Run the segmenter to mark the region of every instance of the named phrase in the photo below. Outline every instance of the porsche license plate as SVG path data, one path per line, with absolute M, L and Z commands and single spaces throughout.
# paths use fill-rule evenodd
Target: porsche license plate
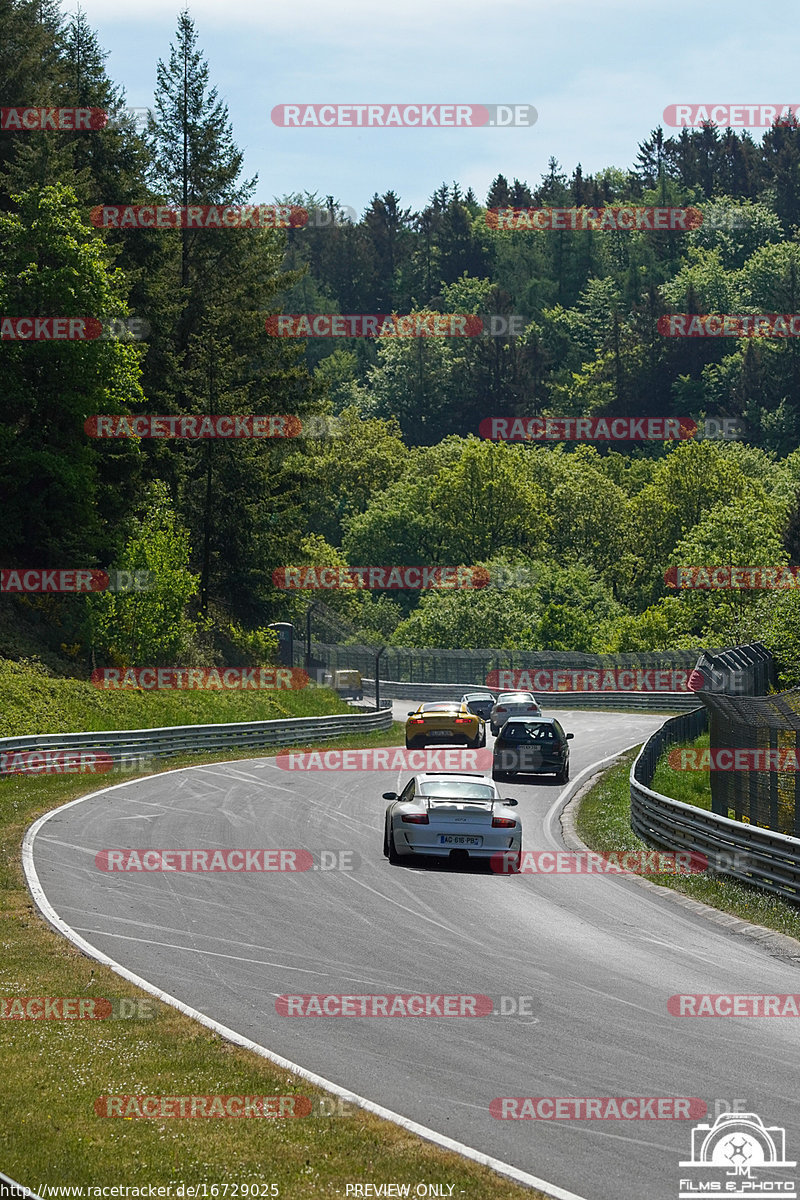
M 439 835 L 439 841 L 441 845 L 464 845 L 478 847 L 482 845 L 482 837 L 478 836 L 456 835 Z

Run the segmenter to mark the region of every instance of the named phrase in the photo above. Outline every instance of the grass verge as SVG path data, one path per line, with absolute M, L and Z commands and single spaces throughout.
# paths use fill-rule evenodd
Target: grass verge
M 711 811 L 710 771 L 706 770 L 678 770 L 668 765 L 668 750 L 659 759 L 651 787 L 656 791 L 673 799 Z M 710 734 L 705 732 L 692 741 L 682 742 L 670 749 L 685 748 L 708 749 L 710 745 Z
M 638 750 L 625 753 L 621 762 L 603 774 L 581 801 L 575 825 L 579 836 L 592 850 L 605 854 L 614 851 L 620 853 L 652 849 L 632 831 L 630 824 L 630 768 Z M 766 927 L 800 940 L 800 912 L 797 907 L 734 879 L 701 874 L 684 876 L 678 875 L 652 874 L 645 878 L 740 918 Z M 679 783 L 686 789 L 706 778 L 702 773 L 673 772 L 665 765 L 663 771 L 679 777 Z M 668 790 L 668 781 L 663 772 L 655 776 L 653 788 L 683 801 L 688 792 L 678 796 Z
M 0 996 L 145 998 L 156 1015 L 152 1020 L 0 1020 L 0 1068 L 3 1080 L 3 1121 L 0 1125 L 0 1165 L 13 1179 L 37 1190 L 43 1185 L 108 1186 L 172 1186 L 172 1197 L 179 1196 L 178 1187 L 208 1185 L 194 1196 L 243 1197 L 246 1183 L 251 1196 L 279 1195 L 284 1199 L 344 1196 L 346 1183 L 409 1183 L 412 1196 L 417 1182 L 452 1183 L 452 1195 L 472 1200 L 543 1196 L 351 1106 L 349 1115 L 318 1116 L 320 1091 L 251 1052 L 237 1048 L 172 1008 L 161 1004 L 78 951 L 43 923 L 29 896 L 20 863 L 20 845 L 25 830 L 42 813 L 110 782 L 71 776 L 14 776 L 0 783 Z M 312 1098 L 314 1114 L 297 1120 L 107 1119 L 94 1115 L 94 1100 L 101 1095 L 289 1095 L 294 1093 Z M 333 740 L 314 749 L 398 745 L 403 743 L 403 726 L 397 722 L 390 731 Z M 166 760 L 166 767 L 260 756 L 250 751 Z
M 154 728 L 187 724 L 230 723 L 322 715 L 352 711 L 344 701 L 328 689 L 314 687 L 293 691 L 231 691 L 197 690 L 144 691 L 136 689 L 115 691 L 98 689 L 89 682 L 52 677 L 40 664 L 20 663 L 0 659 L 0 695 L 3 701 L 0 716 L 0 737 L 36 734 Z

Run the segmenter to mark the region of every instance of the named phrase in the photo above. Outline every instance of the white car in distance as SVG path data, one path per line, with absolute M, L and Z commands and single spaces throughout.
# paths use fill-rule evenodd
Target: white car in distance
M 514 716 L 540 716 L 542 711 L 533 693 L 529 691 L 514 691 L 500 693 L 490 715 L 490 729 L 493 736 L 497 735 L 509 717 Z
M 399 796 L 394 792 L 385 792 L 382 797 L 389 802 L 385 814 L 383 854 L 394 864 L 417 856 L 446 857 L 453 861 L 515 855 L 514 859 L 504 859 L 512 866 L 519 863 L 522 849 L 522 821 L 512 810 L 518 804 L 515 799 L 501 797 L 495 783 L 481 775 L 455 772 L 428 772 L 412 776 Z

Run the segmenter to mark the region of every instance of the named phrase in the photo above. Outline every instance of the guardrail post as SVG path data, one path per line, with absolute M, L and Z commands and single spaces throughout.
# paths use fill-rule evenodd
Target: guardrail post
M 380 712 L 380 659 L 387 647 L 383 645 L 375 656 L 375 710 Z
M 778 821 L 778 773 L 770 770 L 768 773 L 769 777 L 769 805 L 770 809 L 769 824 L 772 829 L 776 830 L 779 828 Z M 770 750 L 777 750 L 777 730 L 771 729 L 769 732 Z

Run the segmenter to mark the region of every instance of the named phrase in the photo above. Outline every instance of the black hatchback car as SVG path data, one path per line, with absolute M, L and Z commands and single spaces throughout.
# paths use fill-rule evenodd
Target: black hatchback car
M 517 716 L 508 719 L 495 740 L 493 755 L 492 778 L 496 780 L 512 775 L 525 774 L 555 773 L 558 782 L 565 783 L 569 778 L 569 740 L 573 739 L 573 733 L 565 733 L 557 719 L 541 717 L 537 718 Z
M 492 693 L 483 690 L 468 693 L 462 696 L 461 703 L 466 704 L 471 713 L 478 715 L 488 722 L 493 708 L 496 702 L 496 698 Z

